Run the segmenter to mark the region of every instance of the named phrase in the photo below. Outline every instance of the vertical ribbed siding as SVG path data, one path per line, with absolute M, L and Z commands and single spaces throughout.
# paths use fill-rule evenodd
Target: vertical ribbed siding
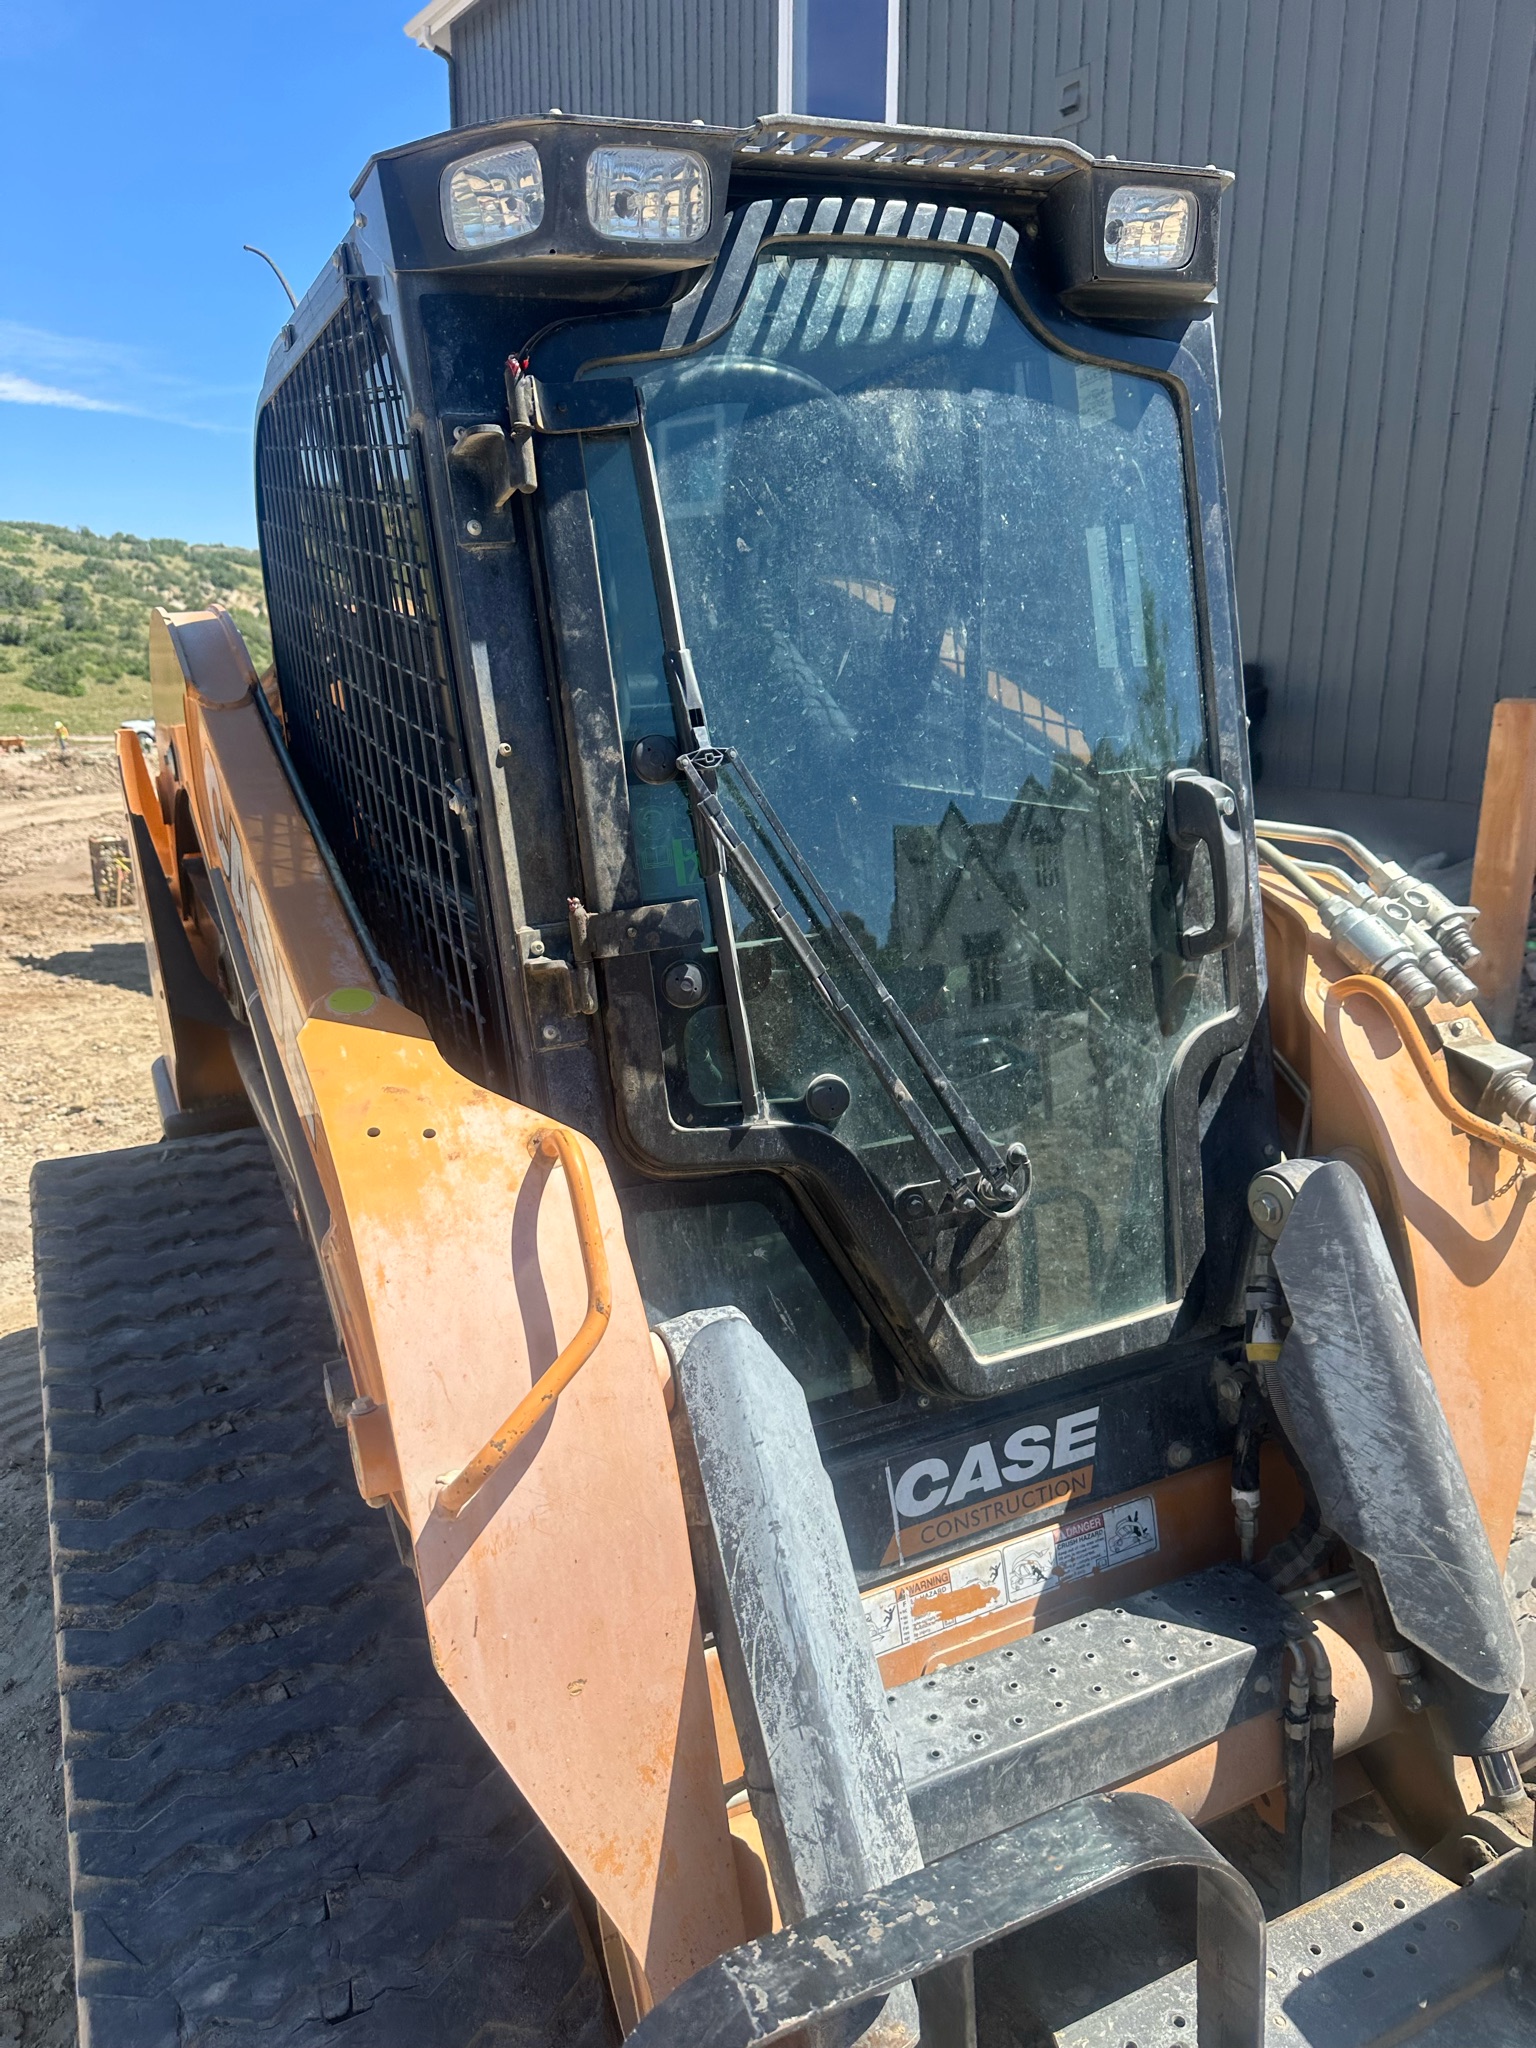
M 1084 63 L 1092 68 L 1090 113 L 1073 136 L 1098 154 L 1230 165 L 1239 179 L 1227 203 L 1221 317 L 1225 422 L 1245 656 L 1264 664 L 1274 692 L 1264 748 L 1268 781 L 1464 802 L 1477 799 L 1492 702 L 1536 691 L 1536 500 L 1525 486 L 1536 401 L 1535 9 L 1525 0 L 1000 0 L 905 0 L 901 108 L 908 122 L 1060 133 L 1054 82 Z
M 568 113 L 744 125 L 775 106 L 775 0 L 484 0 L 452 25 L 453 117 L 458 126 L 563 108 Z

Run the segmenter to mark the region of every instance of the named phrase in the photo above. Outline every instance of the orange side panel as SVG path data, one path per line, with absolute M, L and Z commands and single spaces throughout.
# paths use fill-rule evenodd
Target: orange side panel
M 1455 1132 L 1426 1089 L 1391 1021 L 1368 996 L 1335 996 L 1332 985 L 1351 974 L 1296 894 L 1266 875 L 1264 889 L 1275 1044 L 1311 1088 L 1312 1127 L 1306 1150 L 1319 1158 L 1342 1152 L 1361 1170 L 1400 1265 L 1425 1352 L 1496 1557 L 1507 1554 L 1536 1414 L 1536 1381 L 1528 1357 L 1529 1332 L 1536 1326 L 1536 1238 L 1529 1214 L 1536 1180 L 1515 1156 L 1488 1142 Z M 1436 1004 L 1430 1015 L 1449 1018 L 1462 1013 Z
M 599 1347 L 541 1423 L 453 1520 L 438 1510 L 438 1496 L 575 1333 L 587 1305 L 578 1242 L 563 1173 L 535 1155 L 547 1119 L 479 1088 L 447 1068 L 433 1045 L 313 1019 L 299 1040 L 369 1310 L 437 1667 L 641 1961 L 656 1997 L 740 1937 L 741 1927 L 689 1550 L 667 1413 L 616 1200 L 599 1152 L 585 1141 L 615 1291 L 612 1318 Z
M 179 1107 L 186 1109 L 239 1102 L 242 1089 L 226 1033 L 217 1023 L 189 1012 L 171 993 L 179 981 L 174 974 L 169 982 L 151 889 L 163 880 L 196 969 L 212 980 L 212 964 L 195 925 L 182 914 L 188 907 L 181 902 L 181 877 L 173 830 L 166 823 L 161 801 L 136 734 L 123 729 L 117 734 L 116 751 L 127 812 L 144 826 L 151 846 L 147 851 L 130 832 L 133 865 L 139 873 L 138 908 L 145 935 L 148 967 L 166 1071 Z
M 434 1658 L 445 1681 L 545 1823 L 645 1972 L 642 2000 L 662 1995 L 743 1935 L 682 1501 L 661 1382 L 612 1187 L 597 1148 L 579 1139 L 593 1182 L 613 1287 L 613 1315 L 600 1344 L 548 1415 L 454 1520 L 436 1508 L 442 1486 L 485 1442 L 582 1321 L 587 1293 L 563 1171 L 534 1155 L 548 1119 L 470 1082 L 443 1061 L 420 1019 L 380 993 L 255 708 L 243 643 L 216 613 L 165 628 L 186 683 L 181 763 L 205 856 L 222 871 L 333 1216 L 321 1263 L 364 1403 L 348 1424 L 361 1485 L 370 1498 L 393 1497 L 412 1532 Z
M 174 881 L 175 859 L 172 834 L 165 822 L 146 758 L 137 734 L 125 728 L 119 730 L 116 737 L 116 751 L 128 808 L 144 820 L 167 882 Z

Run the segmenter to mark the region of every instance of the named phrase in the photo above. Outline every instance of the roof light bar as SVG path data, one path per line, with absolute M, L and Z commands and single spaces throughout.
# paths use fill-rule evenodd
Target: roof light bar
M 737 159 L 790 160 L 832 163 L 872 171 L 946 173 L 1016 185 L 1050 183 L 1090 164 L 1093 159 L 1070 143 L 1044 139 L 917 129 L 846 121 L 832 122 L 781 116 L 759 122 L 737 145 Z

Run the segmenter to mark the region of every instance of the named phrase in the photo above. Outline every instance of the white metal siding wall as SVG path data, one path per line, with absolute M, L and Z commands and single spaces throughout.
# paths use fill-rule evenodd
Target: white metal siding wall
M 455 126 L 562 108 L 567 113 L 746 125 L 775 104 L 775 0 L 483 0 L 452 25 L 452 111 Z
M 1536 399 L 1536 169 L 1533 129 L 1536 5 L 1517 0 L 905 0 L 901 108 L 904 121 L 1072 136 L 1095 153 L 1231 166 L 1238 178 L 1226 205 L 1221 323 L 1225 438 L 1234 517 L 1245 658 L 1263 663 L 1273 688 L 1264 744 L 1266 782 L 1475 803 L 1494 698 L 1536 693 L 1536 495 L 1526 486 Z M 1064 129 L 1056 81 L 1090 66 L 1088 118 Z

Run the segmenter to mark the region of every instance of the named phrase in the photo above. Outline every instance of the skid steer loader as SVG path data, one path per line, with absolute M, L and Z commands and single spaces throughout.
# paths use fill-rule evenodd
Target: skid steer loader
M 1092 160 L 1067 142 L 774 118 L 744 131 L 551 117 L 437 135 L 369 163 L 346 240 L 274 344 L 257 421 L 256 484 L 276 662 L 259 678 L 224 611 L 153 616 L 154 761 L 127 735 L 119 751 L 162 1033 L 163 1146 L 38 1168 L 35 1201 L 81 2034 L 89 2045 L 540 2042 L 1238 2048 L 1536 2038 L 1521 1650 L 1502 1581 L 1536 1409 L 1530 1062 L 1494 1042 L 1472 1001 L 1473 913 L 1346 836 L 1252 815 L 1211 340 L 1223 173 Z

